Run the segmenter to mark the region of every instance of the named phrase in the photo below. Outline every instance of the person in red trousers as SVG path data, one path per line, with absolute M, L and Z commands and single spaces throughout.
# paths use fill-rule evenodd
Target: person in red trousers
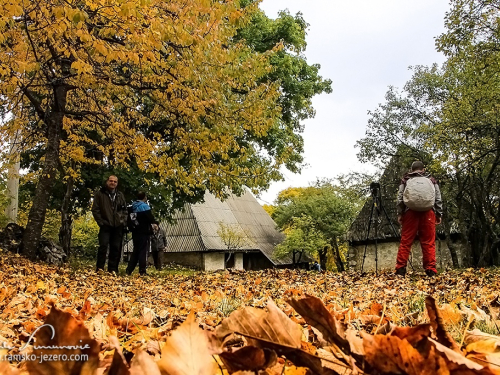
M 420 161 L 416 161 L 412 163 L 411 172 L 405 174 L 401 181 L 398 193 L 397 204 L 398 222 L 402 225 L 401 234 L 401 240 L 397 255 L 396 266 L 396 275 L 406 276 L 406 268 L 410 253 L 412 244 L 417 234 L 418 234 L 423 256 L 423 267 L 427 276 L 433 276 L 437 275 L 435 250 L 435 239 L 436 231 L 435 226 L 441 223 L 442 213 L 442 200 L 439 186 L 436 180 L 425 172 L 424 164 Z M 412 182 L 408 183 L 411 179 L 416 178 L 425 183 L 426 180 L 421 177 L 427 178 L 430 182 L 426 181 L 430 186 L 434 188 L 433 195 L 434 204 L 428 209 L 409 209 L 410 202 L 406 201 L 405 191 Z

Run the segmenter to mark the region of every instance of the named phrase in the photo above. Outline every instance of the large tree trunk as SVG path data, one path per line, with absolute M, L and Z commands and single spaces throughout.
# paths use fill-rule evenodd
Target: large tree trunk
M 332 249 L 334 256 L 334 258 L 338 272 L 343 272 L 345 271 L 345 267 L 341 257 L 340 250 L 338 246 L 337 239 L 333 238 L 331 242 Z
M 21 135 L 21 131 L 17 130 L 15 135 L 10 141 L 9 160 L 11 164 L 9 165 L 7 185 L 7 196 L 9 199 L 9 203 L 5 210 L 5 213 L 10 223 L 17 223 L 18 209 L 19 176 L 20 167 L 19 146 Z
M 454 268 L 460 268 L 457 250 L 457 246 L 452 242 L 451 237 L 451 224 L 450 222 L 448 213 L 445 207 L 442 223 L 443 224 L 446 238 L 445 239 L 447 246 L 449 250 L 453 265 Z
M 40 243 L 43 226 L 45 221 L 46 211 L 54 184 L 59 163 L 59 155 L 60 143 L 63 127 L 64 110 L 66 104 L 67 88 L 63 86 L 58 86 L 54 91 L 56 102 L 54 106 L 54 110 L 46 114 L 44 121 L 47 127 L 47 142 L 44 162 L 42 172 L 36 188 L 32 206 L 29 213 L 27 225 L 23 236 L 22 247 L 22 254 L 32 259 L 36 258 L 37 249 Z
M 69 259 L 71 247 L 72 227 L 72 216 L 70 213 L 71 210 L 70 207 L 72 192 L 74 184 L 74 178 L 70 176 L 67 181 L 66 191 L 61 208 L 61 225 L 59 233 L 59 240 L 62 247 L 66 255 L 66 259 Z
M 320 264 L 322 270 L 326 270 L 327 264 L 327 258 L 328 250 L 328 246 L 326 246 L 322 249 L 317 251 L 319 252 L 318 253 Z

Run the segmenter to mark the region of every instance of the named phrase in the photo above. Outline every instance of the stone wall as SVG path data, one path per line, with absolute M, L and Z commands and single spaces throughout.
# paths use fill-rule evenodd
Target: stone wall
M 163 257 L 163 262 L 164 264 L 172 262 L 185 266 L 190 267 L 194 267 L 198 269 L 203 270 L 203 260 L 202 253 L 198 252 L 164 252 Z
M 396 258 L 399 245 L 399 242 L 384 242 L 377 244 L 378 266 L 378 271 L 391 270 L 395 270 Z M 446 242 L 442 240 L 436 240 L 436 259 L 438 271 L 453 267 L 450 253 Z M 348 256 L 350 268 L 360 271 L 363 263 L 363 257 L 365 250 L 365 245 L 349 246 Z M 409 263 L 407 267 L 408 272 L 412 270 L 412 266 L 415 271 L 423 271 L 422 264 L 422 253 L 419 241 L 414 241 Z M 366 249 L 366 255 L 363 268 L 364 272 L 375 271 L 375 244 L 369 244 Z M 461 254 L 458 254 L 460 265 L 463 265 Z
M 219 252 L 211 252 L 207 253 L 203 253 L 203 258 L 204 270 L 207 271 L 211 271 L 224 270 L 225 268 L 225 255 L 223 252 L 217 253 Z
M 234 269 L 238 270 L 242 270 L 244 269 L 243 262 L 243 253 L 235 253 L 234 256 L 235 257 L 234 262 Z

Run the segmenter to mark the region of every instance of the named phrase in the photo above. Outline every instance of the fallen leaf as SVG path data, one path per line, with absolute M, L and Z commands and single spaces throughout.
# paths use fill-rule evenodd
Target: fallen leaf
M 315 327 L 322 333 L 325 340 L 335 344 L 347 354 L 350 352 L 350 347 L 345 335 L 344 329 L 335 317 L 327 310 L 322 301 L 318 298 L 313 296 L 308 295 L 304 298 L 298 299 L 291 299 L 287 301 L 306 321 L 309 324 Z
M 139 350 L 132 359 L 130 369 L 130 375 L 162 375 L 158 366 L 148 354 L 141 350 Z M 173 372 L 168 374 L 177 374 Z M 189 372 L 184 374 L 190 374 Z
M 364 355 L 363 340 L 357 335 L 357 331 L 356 331 L 352 329 L 347 329 L 346 332 L 346 338 L 348 341 L 350 346 L 351 352 L 352 352 L 359 355 Z
M 380 335 L 372 336 L 363 332 L 362 336 L 366 361 L 374 368 L 384 373 L 406 374 L 411 375 L 436 374 L 436 368 L 435 364 L 439 357 L 430 353 L 426 358 L 416 349 L 412 347 L 408 341 L 404 339 L 403 340 L 396 336 Z
M 445 330 L 443 321 L 437 308 L 436 303 L 434 298 L 430 296 L 425 297 L 425 303 L 430 322 L 437 338 L 437 342 L 455 351 L 460 353 L 460 349 L 458 345 L 447 331 Z
M 177 328 L 167 340 L 166 344 L 162 349 L 161 359 L 157 362 L 158 366 L 162 372 L 164 371 L 170 375 L 212 375 L 215 363 L 208 348 L 209 341 L 204 331 L 200 329 L 195 320 L 194 312 L 191 312 L 183 324 Z
M 130 373 L 125 357 L 123 355 L 118 339 L 114 336 L 109 336 L 109 345 L 111 349 L 114 349 L 113 359 L 112 360 L 111 365 L 108 370 L 107 375 L 129 375 Z
M 390 335 L 398 337 L 401 339 L 405 339 L 415 348 L 419 342 L 423 339 L 431 336 L 431 324 L 421 324 L 414 327 L 394 327 Z
M 482 365 L 489 366 L 493 366 L 498 369 L 500 369 L 500 337 L 484 333 L 477 329 L 466 333 L 464 340 L 465 345 L 466 357 Z
M 268 311 L 251 307 L 247 307 L 241 310 L 236 310 L 227 318 L 223 320 L 221 325 L 216 331 L 218 337 L 222 339 L 229 334 L 234 332 L 254 338 L 256 338 L 298 349 L 301 345 L 302 332 L 300 327 L 286 316 L 275 304 L 272 300 L 269 300 L 267 306 Z M 252 345 L 259 346 L 259 344 L 254 342 L 248 342 Z
M 226 352 L 220 354 L 219 356 L 230 374 L 239 371 L 257 371 L 274 365 L 277 361 L 277 356 L 274 351 L 266 349 L 262 349 L 252 346 L 246 346 L 232 353 Z
M 53 307 L 47 317 L 44 326 L 39 327 L 35 336 L 36 341 L 34 345 L 33 354 L 38 356 L 47 355 L 57 356 L 62 360 L 50 361 L 52 360 L 38 362 L 29 360 L 27 364 L 30 375 L 78 374 L 92 374 L 97 369 L 99 360 L 99 345 L 96 340 L 91 338 L 87 329 L 81 321 L 77 321 L 70 313 L 63 312 Z M 70 360 L 71 356 L 87 356 L 88 360 Z
M 467 358 L 461 354 L 449 348 L 430 338 L 428 340 L 435 346 L 436 350 L 444 354 L 448 360 L 458 365 L 465 365 L 468 369 L 478 371 L 483 369 L 484 367 Z

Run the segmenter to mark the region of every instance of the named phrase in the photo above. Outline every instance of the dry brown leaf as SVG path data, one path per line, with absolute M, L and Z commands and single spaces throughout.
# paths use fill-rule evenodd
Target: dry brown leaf
M 389 334 L 397 327 L 389 321 L 387 321 L 387 323 L 383 325 L 381 325 L 375 333 L 376 334 Z
M 284 355 L 296 365 L 308 367 L 314 372 L 320 374 L 328 374 L 330 370 L 322 366 L 321 359 L 300 349 L 302 331 L 300 327 L 289 319 L 274 303 L 272 300 L 268 300 L 267 311 L 250 307 L 233 312 L 230 316 L 223 321 L 217 332 L 218 336 L 223 338 L 228 334 L 234 332 L 245 336 L 250 345 L 275 350 L 279 355 Z
M 471 360 L 479 364 L 496 371 L 497 374 L 500 374 L 500 356 L 497 354 L 490 354 L 480 353 L 470 352 L 472 353 L 468 353 L 466 357 Z
M 286 375 L 306 375 L 310 373 L 310 372 L 307 368 L 301 367 L 291 366 L 287 366 L 289 367 L 285 367 L 283 374 Z
M 139 350 L 132 359 L 130 369 L 130 375 L 162 375 L 158 366 L 154 361 L 148 354 L 141 350 Z
M 368 314 L 374 315 L 381 316 L 381 314 L 383 310 L 384 309 L 382 304 L 378 303 L 372 303 L 370 307 L 369 313 Z
M 215 364 L 209 350 L 209 341 L 204 331 L 196 323 L 194 314 L 192 311 L 183 324 L 176 329 L 168 339 L 162 350 L 161 358 L 158 362 L 158 366 L 162 372 L 166 372 L 170 375 L 212 375 Z
M 430 338 L 428 339 L 435 347 L 437 351 L 444 354 L 448 360 L 458 365 L 462 365 L 466 367 L 471 370 L 478 371 L 482 370 L 484 366 L 482 366 L 468 359 L 462 354 L 455 351 L 449 348 Z
M 224 319 L 221 325 L 216 331 L 219 338 L 223 338 L 229 334 L 235 332 L 244 335 L 248 337 L 262 339 L 274 343 L 297 349 L 301 347 L 301 341 L 302 331 L 300 327 L 286 316 L 275 304 L 272 300 L 268 300 L 267 311 L 251 307 L 247 307 L 241 310 L 234 311 L 228 318 Z M 260 347 L 259 342 L 253 342 L 250 338 L 249 344 Z
M 86 299 L 84 304 L 79 313 L 81 319 L 85 319 L 86 316 L 90 313 L 92 309 L 90 300 L 88 299 Z
M 390 335 L 398 337 L 401 339 L 405 339 L 415 348 L 419 342 L 426 337 L 430 337 L 431 333 L 431 324 L 421 324 L 414 327 L 394 327 Z
M 345 336 L 344 328 L 326 308 L 323 303 L 319 298 L 308 295 L 304 298 L 298 299 L 291 299 L 287 301 L 306 321 L 306 322 L 319 330 L 323 335 L 324 339 L 331 343 L 334 343 L 342 349 L 344 353 L 349 354 L 350 350 L 350 346 Z
M 491 335 L 483 332 L 478 329 L 475 329 L 471 331 L 467 331 L 464 338 L 464 344 L 467 345 L 479 342 L 487 341 L 492 347 L 493 351 L 500 349 L 500 337 L 495 335 Z
M 366 333 L 362 334 L 366 361 L 374 368 L 384 373 L 401 373 L 411 375 L 436 374 L 436 368 L 435 363 L 438 357 L 430 353 L 426 359 L 418 350 L 412 347 L 409 342 L 396 336 L 378 335 L 372 336 Z
M 30 375 L 39 375 L 70 374 L 93 374 L 98 367 L 99 359 L 99 352 L 100 348 L 96 340 L 90 338 L 89 332 L 82 322 L 77 320 L 70 314 L 59 310 L 53 307 L 50 312 L 45 322 L 45 327 L 40 328 L 35 334 L 36 342 L 32 353 L 38 356 L 46 355 L 61 356 L 66 356 L 68 360 L 48 361 L 44 361 L 40 363 L 30 360 L 27 364 Z M 88 361 L 72 361 L 68 359 L 73 355 L 88 355 Z M 76 347 L 79 349 L 72 349 L 67 347 Z
M 226 352 L 220 354 L 219 356 L 229 373 L 231 374 L 238 371 L 256 371 L 273 366 L 277 361 L 277 356 L 275 352 L 271 350 L 258 348 L 251 346 L 246 346 L 232 353 Z
M 149 340 L 146 345 L 146 351 L 154 355 L 159 354 L 160 354 L 161 350 L 160 346 L 159 341 L 151 339 L 153 340 Z
M 109 336 L 109 345 L 110 349 L 114 349 L 113 358 L 110 367 L 106 370 L 106 375 L 129 375 L 130 373 L 125 357 L 123 355 L 118 339 L 114 336 Z
M 352 352 L 359 355 L 364 355 L 363 340 L 363 339 L 358 336 L 358 332 L 352 329 L 347 329 L 345 333 L 346 333 L 346 338 L 348 341 L 350 346 L 351 352 Z
M 321 359 L 321 364 L 323 367 L 333 371 L 338 374 L 349 375 L 354 373 L 352 369 L 332 354 L 334 353 L 325 349 L 318 349 L 317 354 Z M 357 370 L 358 375 L 363 373 L 357 369 Z
M 142 318 L 139 324 L 144 325 L 149 325 L 153 320 L 155 316 L 154 311 L 149 308 L 145 307 L 142 316 Z
M 466 357 L 482 365 L 497 368 L 495 369 L 500 369 L 500 337 L 484 333 L 477 329 L 466 333 L 464 340 L 465 345 Z
M 12 367 L 11 366 L 9 362 L 5 360 L 0 360 L 0 374 L 3 375 L 20 375 L 20 372 L 16 369 Z M 7 354 L 7 350 L 0 349 L 0 355 L 2 356 Z
M 425 299 L 425 303 L 430 322 L 437 338 L 437 342 L 459 353 L 461 353 L 459 346 L 454 340 L 449 333 L 445 330 L 443 321 L 439 311 L 438 311 L 434 297 L 428 296 Z
M 455 306 L 453 306 L 449 304 L 443 304 L 439 309 L 439 310 L 441 317 L 446 324 L 458 324 L 463 320 L 466 315 Z
M 328 346 L 328 343 L 325 339 L 324 341 L 323 335 L 318 329 L 312 326 L 310 326 L 310 327 L 312 331 L 315 335 L 317 339 L 317 346 L 320 348 L 327 346 Z

